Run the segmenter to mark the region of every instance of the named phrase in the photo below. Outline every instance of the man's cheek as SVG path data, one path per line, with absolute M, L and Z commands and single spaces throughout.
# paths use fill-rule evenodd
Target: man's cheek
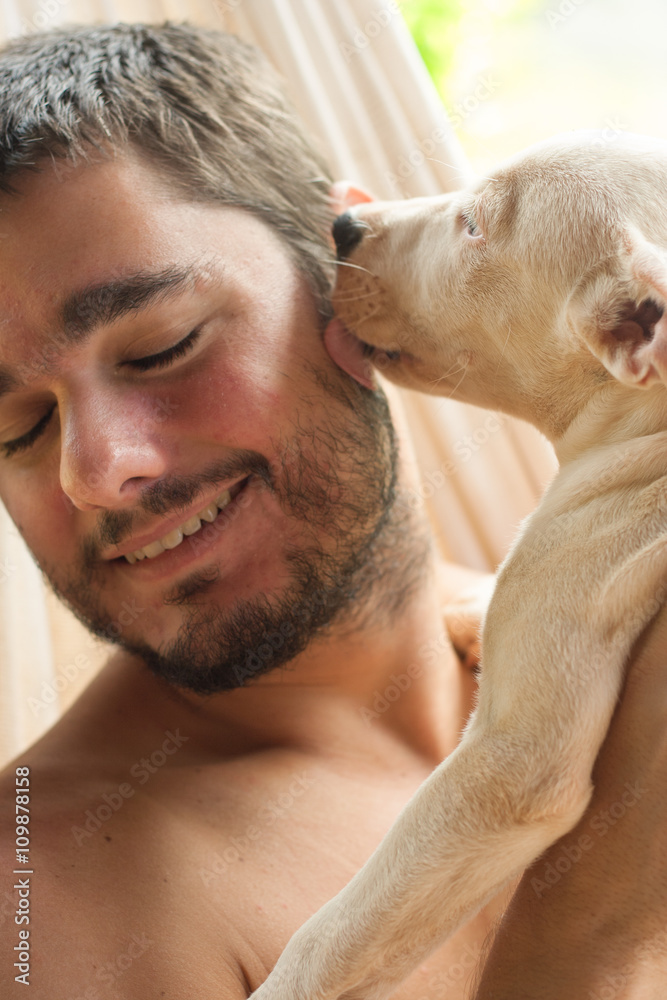
M 293 417 L 293 408 L 297 399 L 291 397 L 295 387 L 292 381 L 281 373 L 268 374 L 262 370 L 248 373 L 242 380 L 232 372 L 225 375 L 213 374 L 197 385 L 195 396 L 181 424 L 181 432 L 197 442 L 202 454 L 204 464 L 213 457 L 204 450 L 207 445 L 228 449 L 241 449 L 254 451 L 267 457 L 268 442 L 282 436 L 281 431 Z
M 59 490 L 49 490 L 44 483 L 40 488 L 30 488 L 26 485 L 21 489 L 2 494 L 8 512 L 13 522 L 12 531 L 23 538 L 29 549 L 37 555 L 62 543 L 73 531 L 73 515 L 75 508 L 69 499 Z

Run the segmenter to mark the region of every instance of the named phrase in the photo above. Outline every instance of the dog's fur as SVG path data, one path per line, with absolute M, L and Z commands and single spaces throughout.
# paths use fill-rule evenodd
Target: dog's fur
M 504 411 L 533 422 L 554 443 L 561 469 L 502 566 L 484 627 L 482 679 L 478 706 L 456 751 L 425 782 L 371 858 L 349 885 L 296 933 L 266 983 L 253 995 L 256 1000 L 360 1000 L 385 996 L 432 949 L 582 816 L 590 797 L 592 765 L 609 724 L 633 644 L 663 604 L 667 562 L 667 144 L 634 136 L 617 137 L 611 144 L 596 135 L 575 133 L 532 148 L 469 190 L 441 197 L 365 205 L 353 211 L 349 224 L 365 230 L 350 259 L 356 267 L 342 266 L 335 296 L 336 312 L 374 352 L 386 375 L 400 384 Z

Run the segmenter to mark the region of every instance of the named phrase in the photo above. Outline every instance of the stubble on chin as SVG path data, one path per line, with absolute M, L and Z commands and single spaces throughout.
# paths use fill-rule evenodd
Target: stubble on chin
M 215 585 L 221 572 L 215 564 L 185 578 L 165 594 L 164 603 L 180 607 L 184 617 L 174 640 L 155 649 L 142 638 L 140 621 L 118 636 L 108 634 L 111 616 L 104 607 L 103 584 L 92 551 L 84 555 L 81 573 L 59 584 L 55 574 L 47 573 L 51 586 L 90 630 L 140 656 L 151 670 L 166 682 L 203 695 L 234 689 L 269 671 L 284 667 L 318 638 L 381 627 L 391 622 L 418 588 L 429 568 L 432 553 L 430 535 L 420 516 L 399 500 L 397 444 L 386 398 L 381 390 L 371 391 L 347 379 L 330 378 L 317 371 L 313 380 L 328 401 L 326 424 L 310 425 L 297 414 L 292 430 L 275 451 L 279 458 L 272 465 L 257 455 L 254 469 L 262 488 L 274 495 L 284 513 L 298 523 L 303 543 L 286 548 L 283 557 L 290 581 L 280 594 L 259 594 L 222 611 L 214 602 Z

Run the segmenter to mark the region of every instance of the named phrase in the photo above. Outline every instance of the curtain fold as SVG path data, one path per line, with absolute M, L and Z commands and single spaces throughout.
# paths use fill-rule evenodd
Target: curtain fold
M 29 744 L 57 719 L 59 712 L 57 692 L 49 690 L 54 678 L 54 662 L 50 629 L 41 575 L 4 508 L 0 506 L 0 733 L 2 739 L 0 753 L 6 753 Z M 36 702 L 43 696 L 44 700 L 42 708 Z
M 0 0 L 0 34 L 3 38 L 67 23 L 86 22 L 188 20 L 196 24 L 229 30 L 260 46 L 284 78 L 293 102 L 329 160 L 336 175 L 357 182 L 382 198 L 436 194 L 459 187 L 471 174 L 437 94 L 393 0 L 165 0 Z M 556 465 L 547 442 L 529 426 L 451 400 L 403 393 L 421 472 L 409 502 L 426 507 L 446 557 L 479 568 L 493 568 L 502 558 L 520 520 L 533 508 Z M 7 557 L 16 568 L 5 582 L 0 575 L 0 762 L 9 759 L 43 732 L 79 693 L 104 660 L 104 648 L 46 593 L 38 572 L 5 512 L 0 510 L 0 567 Z

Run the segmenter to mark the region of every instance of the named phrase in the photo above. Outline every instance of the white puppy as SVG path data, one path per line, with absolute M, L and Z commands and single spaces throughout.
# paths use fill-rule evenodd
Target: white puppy
M 470 189 L 441 197 L 363 205 L 335 224 L 339 252 L 359 267 L 341 267 L 334 307 L 392 381 L 504 411 L 534 423 L 554 443 L 561 469 L 502 566 L 484 627 L 482 678 L 478 706 L 458 748 L 432 773 L 354 880 L 296 933 L 255 1000 L 366 1000 L 387 995 L 441 941 L 582 816 L 591 795 L 591 769 L 611 718 L 632 646 L 664 602 L 667 564 L 667 144 L 628 135 L 607 143 L 592 135 L 576 133 L 533 147 Z

